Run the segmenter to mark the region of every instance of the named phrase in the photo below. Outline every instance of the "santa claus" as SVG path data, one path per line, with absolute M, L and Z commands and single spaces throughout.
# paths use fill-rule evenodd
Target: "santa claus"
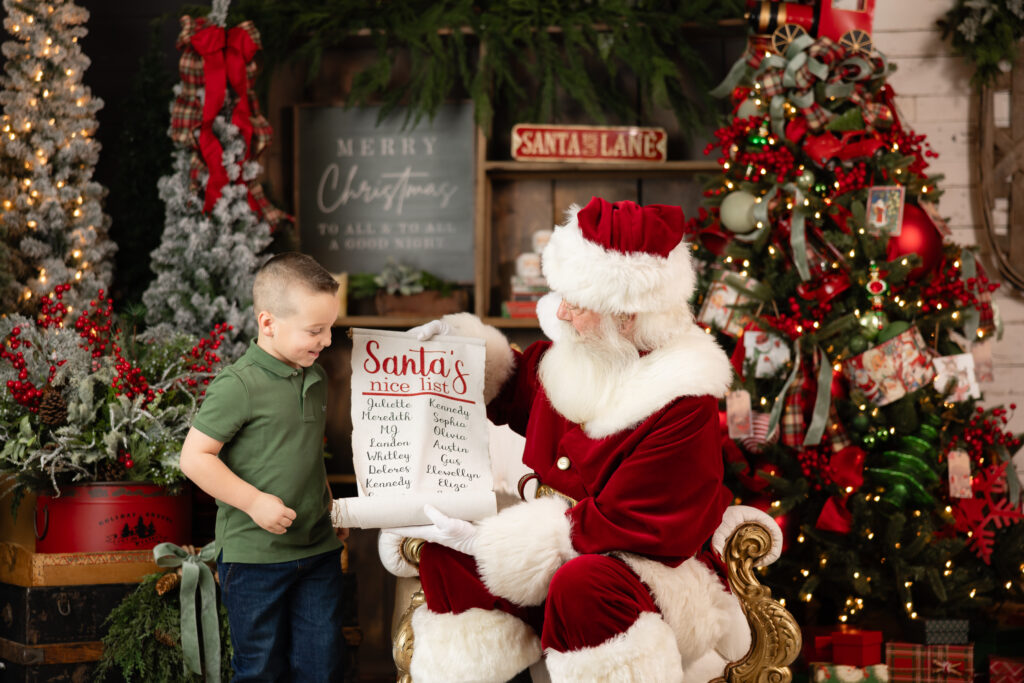
M 426 601 L 412 617 L 415 645 L 410 672 L 416 682 L 506 681 L 544 656 L 551 681 L 704 681 L 721 674 L 726 662 L 742 658 L 750 644 L 749 626 L 736 598 L 728 592 L 710 560 L 709 543 L 732 497 L 724 486 L 718 403 L 732 381 L 731 363 L 715 341 L 694 323 L 688 303 L 696 282 L 680 208 L 593 199 L 584 208 L 572 207 L 542 253 L 542 269 L 555 295 L 540 307 L 543 328 L 552 341 L 536 342 L 521 353 L 512 349 L 502 334 L 470 314 L 451 315 L 414 330 L 421 340 L 440 333 L 482 337 L 487 343 L 486 386 L 489 419 L 525 435 L 524 463 L 538 478 L 540 495 L 474 524 L 427 509 L 434 525 L 382 532 L 381 553 L 385 565 L 400 576 L 415 573 L 396 550 L 404 535 L 426 539 L 418 569 Z

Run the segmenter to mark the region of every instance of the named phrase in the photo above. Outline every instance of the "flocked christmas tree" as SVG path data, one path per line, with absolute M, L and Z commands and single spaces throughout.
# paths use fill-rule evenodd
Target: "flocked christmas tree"
M 732 98 L 733 113 L 706 152 L 717 157 L 723 171 L 706 186 L 707 206 L 693 222 L 695 255 L 704 268 L 697 316 L 731 354 L 738 377 L 721 418 L 731 437 L 724 443 L 731 483 L 738 499 L 770 511 L 783 526 L 786 543 L 781 559 L 767 570 L 765 580 L 798 616 L 825 624 L 857 620 L 866 612 L 896 612 L 904 618 L 973 614 L 998 602 L 1024 597 L 1024 534 L 1017 476 L 1010 460 L 1022 441 L 1004 430 L 1008 412 L 979 406 L 978 383 L 991 374 L 991 346 L 999 326 L 989 300 L 992 289 L 972 251 L 946 240 L 937 208 L 939 178 L 928 175 L 929 145 L 902 122 L 887 78 L 893 67 L 868 45 L 843 45 L 803 35 L 781 46 L 781 55 L 758 36 L 719 90 Z
M 78 43 L 86 34 L 88 11 L 67 0 L 4 0 L 4 27 L 12 38 L 3 43 L 4 74 L 0 80 L 0 103 L 3 107 L 0 146 L 0 242 L 0 310 L 31 312 L 38 310 L 40 299 L 60 284 L 73 284 L 64 295 L 64 302 L 79 310 L 102 289 L 109 285 L 114 244 L 107 238 L 108 222 L 101 205 L 103 188 L 91 179 L 101 146 L 92 138 L 98 125 L 95 116 L 102 104 L 81 81 L 89 62 Z
M 284 216 L 265 200 L 259 184 L 260 166 L 256 159 L 270 139 L 270 127 L 260 113 L 252 85 L 256 68 L 253 58 L 259 47 L 259 35 L 250 21 L 228 30 L 223 27 L 228 3 L 216 1 L 209 20 L 183 16 L 179 38 L 181 82 L 176 85 L 170 134 L 175 144 L 173 173 L 159 180 L 160 197 L 165 203 L 165 225 L 161 243 L 152 254 L 151 266 L 157 277 L 143 295 L 151 335 L 174 329 L 199 335 L 215 321 L 224 321 L 233 327 L 234 340 L 224 351 L 230 359 L 238 356 L 255 333 L 251 291 L 254 274 L 261 260 L 259 255 L 271 242 L 271 226 Z

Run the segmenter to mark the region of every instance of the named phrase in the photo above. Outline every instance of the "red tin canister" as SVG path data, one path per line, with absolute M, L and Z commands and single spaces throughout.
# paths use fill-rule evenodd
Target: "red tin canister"
M 149 549 L 159 543 L 168 541 L 181 545 L 191 541 L 191 509 L 189 492 L 170 496 L 165 488 L 154 484 L 126 482 L 122 483 L 91 483 L 62 486 L 59 497 L 41 493 L 37 496 L 35 514 L 36 553 L 96 552 Z

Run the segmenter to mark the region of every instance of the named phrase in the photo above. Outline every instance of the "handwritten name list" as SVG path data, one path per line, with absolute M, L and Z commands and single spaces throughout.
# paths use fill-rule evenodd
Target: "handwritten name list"
M 447 514 L 464 519 L 480 519 L 496 512 L 488 450 L 486 413 L 483 397 L 485 348 L 482 340 L 457 337 L 438 337 L 423 343 L 401 332 L 353 328 L 352 383 L 353 458 L 360 498 L 345 500 L 349 510 L 363 528 L 428 524 L 421 507 L 427 501 Z

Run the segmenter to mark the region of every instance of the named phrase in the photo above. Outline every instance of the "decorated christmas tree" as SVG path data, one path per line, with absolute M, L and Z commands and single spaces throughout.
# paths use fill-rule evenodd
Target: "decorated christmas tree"
M 1022 441 L 1006 431 L 1008 410 L 981 406 L 979 384 L 992 376 L 991 346 L 1000 328 L 989 299 L 993 288 L 972 251 L 949 241 L 938 208 L 940 178 L 928 174 L 929 144 L 905 125 L 887 77 L 894 67 L 865 40 L 838 42 L 797 33 L 772 42 L 756 36 L 718 92 L 731 98 L 733 112 L 707 149 L 723 169 L 706 187 L 707 206 L 693 222 L 695 256 L 703 268 L 698 318 L 731 354 L 737 378 L 722 415 L 728 475 L 738 500 L 768 510 L 782 525 L 786 542 L 781 559 L 763 577 L 800 619 L 822 623 L 858 622 L 864 614 L 892 613 L 897 620 L 939 616 L 971 616 L 1001 601 L 1024 598 L 1024 528 L 1018 477 L 1010 460 Z
M 233 328 L 234 342 L 226 350 L 227 357 L 237 357 L 256 334 L 251 292 L 254 274 L 260 263 L 260 253 L 270 244 L 272 226 L 284 217 L 265 200 L 258 179 L 262 170 L 256 159 L 269 142 L 271 129 L 261 114 L 251 84 L 256 72 L 254 57 L 260 46 L 259 35 L 250 21 L 228 30 L 223 27 L 227 3 L 216 3 L 209 19 L 183 16 L 179 38 L 181 82 L 176 85 L 170 134 L 175 146 L 173 173 L 159 180 L 160 197 L 165 203 L 165 225 L 161 243 L 152 254 L 151 267 L 157 276 L 143 295 L 151 335 L 174 329 L 198 335 L 214 321 L 225 321 Z
M 97 127 L 96 113 L 103 105 L 81 81 L 90 63 L 77 43 L 87 33 L 84 25 L 90 14 L 73 2 L 62 0 L 4 0 L 4 27 L 12 38 L 3 43 L 4 74 L 0 79 L 0 104 L 3 108 L 0 153 L 0 311 L 36 312 L 42 298 L 60 284 L 73 284 L 64 294 L 64 301 L 77 310 L 109 284 L 114 244 L 107 238 L 108 222 L 100 202 L 104 189 L 92 179 L 100 148 L 93 136 Z

